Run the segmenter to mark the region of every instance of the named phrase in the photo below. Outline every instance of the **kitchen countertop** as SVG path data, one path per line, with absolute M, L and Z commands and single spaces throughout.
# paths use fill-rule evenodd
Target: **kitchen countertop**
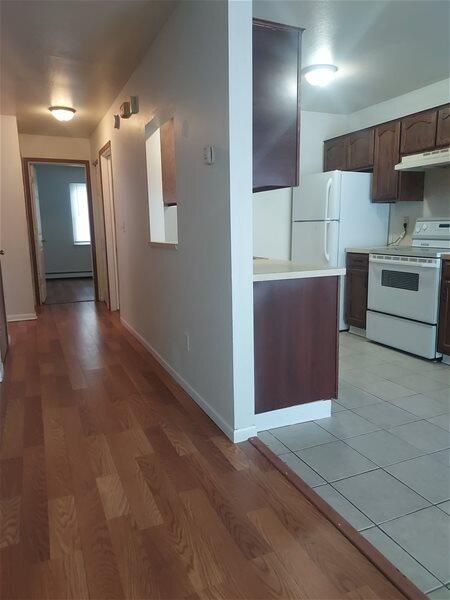
M 346 248 L 346 253 L 353 253 L 366 254 L 370 254 L 373 248 Z
M 266 259 L 261 258 L 253 260 L 253 281 L 267 281 L 293 279 L 310 278 L 345 275 L 345 268 L 327 267 L 315 267 L 310 265 L 306 265 L 289 261 Z

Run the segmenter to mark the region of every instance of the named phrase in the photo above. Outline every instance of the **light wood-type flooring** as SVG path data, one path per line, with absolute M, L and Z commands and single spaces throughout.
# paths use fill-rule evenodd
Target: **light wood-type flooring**
M 148 353 L 120 324 L 118 317 L 94 302 L 45 306 L 37 321 L 10 324 L 11 347 L 6 366 L 6 380 L 1 387 L 2 442 L 1 449 L 1 529 L 0 534 L 1 598 L 108 599 L 112 598 L 225 599 L 313 598 L 318 599 L 403 598 L 396 588 L 248 442 L 234 446 L 192 400 L 172 382 Z

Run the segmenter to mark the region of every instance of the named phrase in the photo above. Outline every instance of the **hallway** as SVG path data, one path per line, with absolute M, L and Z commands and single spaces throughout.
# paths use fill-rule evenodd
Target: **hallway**
M 94 301 L 95 297 L 94 283 L 92 277 L 84 277 L 80 278 L 52 279 L 46 281 L 47 296 L 44 304 L 58 304 L 78 302 Z
M 143 347 L 122 327 L 116 315 L 91 302 L 44 307 L 37 321 L 14 323 L 10 328 L 12 341 L 0 406 L 4 424 L 1 451 L 1 500 L 3 523 L 0 535 L 2 570 L 1 598 L 282 598 L 400 598 L 404 597 L 248 442 L 235 447 L 185 393 L 170 381 Z

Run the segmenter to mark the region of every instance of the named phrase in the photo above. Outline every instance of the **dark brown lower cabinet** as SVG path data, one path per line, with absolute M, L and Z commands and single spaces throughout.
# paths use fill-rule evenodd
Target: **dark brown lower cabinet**
M 318 400 L 337 397 L 338 319 L 338 306 L 339 282 L 337 277 L 312 278 L 254 282 L 254 343 L 255 365 L 255 413 L 260 413 L 302 404 Z
M 440 301 L 439 320 L 438 347 L 438 351 L 444 354 L 450 355 L 450 260 L 444 260 L 442 268 Z
M 360 328 L 365 329 L 366 325 L 367 300 L 368 288 L 368 264 L 369 254 L 348 253 L 346 259 L 345 299 L 345 308 L 346 320 L 349 325 Z

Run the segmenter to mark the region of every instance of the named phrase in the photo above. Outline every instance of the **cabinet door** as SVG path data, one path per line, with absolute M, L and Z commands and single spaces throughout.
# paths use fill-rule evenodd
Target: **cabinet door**
M 438 351 L 445 354 L 450 355 L 450 261 L 444 261 L 442 271 L 440 300 L 439 321 L 438 346 Z
M 374 150 L 374 129 L 367 129 L 353 133 L 349 136 L 348 149 L 348 170 L 359 170 L 373 168 Z
M 349 253 L 346 260 L 347 266 L 345 285 L 345 308 L 346 320 L 349 325 L 365 329 L 366 325 L 367 300 L 368 280 L 368 255 Z
M 399 162 L 400 130 L 401 125 L 399 121 L 394 121 L 375 127 L 374 156 L 373 183 L 373 191 L 372 196 L 374 201 L 385 202 L 394 201 L 397 199 L 398 187 L 398 174 L 393 167 Z
M 415 114 L 402 119 L 401 132 L 401 154 L 417 153 L 434 148 L 436 140 L 437 114 L 437 110 L 433 110 Z
M 300 46 L 302 30 L 265 21 L 253 20 L 253 190 L 258 191 L 297 186 L 299 177 L 299 123 L 300 117 L 299 84 Z
M 347 170 L 348 166 L 348 148 L 349 136 L 344 136 L 344 137 L 328 140 L 324 142 L 324 171 L 341 170 Z
M 450 106 L 446 107 L 438 110 L 437 125 L 436 146 L 440 147 L 450 145 Z

